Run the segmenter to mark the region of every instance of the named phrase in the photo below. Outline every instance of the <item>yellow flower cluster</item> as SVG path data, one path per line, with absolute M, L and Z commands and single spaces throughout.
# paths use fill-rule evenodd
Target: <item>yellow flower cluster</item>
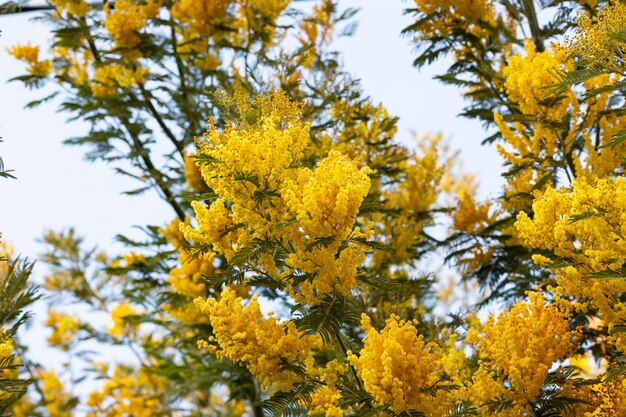
M 299 171 L 297 180 L 288 182 L 285 187 L 285 200 L 291 211 L 295 214 L 299 224 L 307 235 L 320 237 L 333 236 L 337 239 L 343 240 L 347 238 L 352 231 L 356 215 L 363 199 L 369 190 L 370 182 L 367 174 L 371 172 L 368 167 L 360 168 L 357 160 L 352 160 L 336 151 L 331 151 L 318 165 L 313 171 L 305 168 Z
M 558 47 L 538 53 L 533 42 L 526 39 L 525 46 L 526 55 L 518 54 L 509 57 L 509 64 L 502 69 L 505 80 L 503 88 L 509 99 L 517 104 L 521 113 L 535 121 L 531 126 L 516 122 L 508 124 L 499 113 L 494 113 L 494 120 L 507 146 L 496 145 L 497 150 L 513 168 L 514 174 L 506 176 L 505 198 L 501 206 L 506 210 L 518 211 L 525 208 L 526 198 L 539 183 L 551 185 L 555 162 L 560 154 L 571 151 L 577 130 L 573 123 L 565 138 L 561 129 L 554 128 L 554 123 L 562 122 L 568 112 L 577 118 L 580 106 L 573 91 L 569 88 L 563 96 L 550 95 L 545 87 L 556 83 L 556 78 L 549 72 L 555 69 L 568 70 L 572 69 L 572 63 L 568 61 L 566 53 Z
M 33 46 L 29 44 L 22 45 L 19 44 L 7 49 L 8 53 L 17 59 L 26 62 L 28 65 L 27 71 L 34 76 L 46 77 L 50 74 L 53 64 L 51 60 L 47 60 L 39 61 L 39 46 Z
M 624 68 L 623 51 L 623 42 L 610 35 L 616 33 L 623 33 L 626 27 L 626 6 L 623 2 L 615 0 L 610 2 L 603 7 L 595 17 L 587 13 L 580 15 L 577 21 L 577 29 L 573 36 L 565 39 L 565 45 L 567 52 L 587 61 L 592 65 L 601 65 L 622 74 Z
M 327 44 L 333 39 L 333 20 L 334 8 L 331 0 L 324 0 L 314 6 L 311 12 L 311 17 L 305 19 L 298 25 L 302 32 L 297 37 L 299 42 L 304 46 L 310 47 L 307 56 L 302 64 L 305 68 L 310 68 L 312 64 L 318 55 L 320 46 Z
M 599 178 L 612 176 L 621 171 L 623 155 L 626 150 L 626 143 L 621 143 L 614 147 L 608 146 L 615 134 L 626 128 L 626 117 L 613 111 L 611 102 L 615 99 L 611 92 L 607 91 L 585 100 L 586 108 L 584 117 L 578 124 L 584 144 L 584 154 L 580 155 L 574 154 L 572 156 L 576 178 L 584 177 L 590 181 Z M 585 81 L 584 87 L 587 92 L 593 90 L 608 87 L 619 81 L 621 76 L 605 74 Z
M 0 361 L 4 362 L 15 352 L 15 347 L 13 339 L 7 337 L 0 341 Z M 7 378 L 12 378 L 17 371 L 12 369 L 2 369 L 0 372 L 0 380 Z M 5 395 L 6 391 L 0 389 L 0 401 Z M 8 362 L 11 363 L 11 361 Z
M 584 413 L 583 417 L 617 417 L 626 415 L 626 379 L 620 377 L 610 381 L 604 381 L 603 383 L 590 386 L 588 398 L 583 398 L 593 405 L 593 410 Z
M 122 336 L 127 334 L 136 328 L 136 326 L 130 326 L 125 318 L 128 316 L 132 316 L 138 314 L 136 309 L 127 303 L 121 303 L 114 307 L 111 311 L 111 317 L 113 321 L 113 326 L 107 329 L 107 331 L 112 337 L 118 338 Z
M 223 17 L 226 12 L 229 5 L 234 0 L 206 0 L 202 1 L 190 0 L 179 0 L 173 3 L 171 10 L 171 14 L 173 18 L 184 24 L 188 24 L 191 31 L 194 33 L 205 36 L 209 33 L 213 24 Z
M 155 18 L 159 14 L 160 5 L 159 0 L 148 0 L 144 5 L 135 0 L 116 0 L 115 7 L 112 11 L 109 2 L 104 5 L 105 18 L 103 24 L 115 43 L 115 47 L 122 57 L 131 62 L 135 61 L 143 55 L 137 48 L 141 42 L 141 38 L 139 33 L 146 25 L 149 19 Z
M 194 159 L 194 155 L 188 155 L 187 152 L 184 152 L 184 177 L 186 181 L 189 188 L 197 192 L 202 192 L 206 187 L 202 175 L 201 171 Z
M 526 55 L 517 54 L 510 57 L 508 65 L 503 68 L 503 74 L 505 78 L 504 88 L 509 98 L 519 105 L 520 111 L 525 115 L 552 122 L 561 121 L 569 108 L 576 105 L 576 97 L 572 91 L 568 90 L 566 98 L 555 101 L 555 97 L 550 97 L 544 87 L 554 84 L 557 79 L 549 72 L 554 69 L 567 70 L 572 70 L 572 64 L 567 62 L 567 52 L 557 47 L 552 50 L 537 53 L 535 44 L 530 40 L 526 40 L 525 45 Z
M 291 2 L 291 0 L 252 0 L 242 1 L 240 0 L 242 4 L 245 4 L 253 9 L 259 13 L 265 18 L 271 21 L 277 19 L 280 15 L 288 6 Z
M 208 186 L 221 196 L 208 207 L 199 201 L 191 203 L 196 215 L 197 228 L 181 223 L 181 229 L 186 239 L 200 245 L 205 245 L 229 259 L 240 249 L 255 239 L 273 238 L 291 249 L 284 271 L 279 272 L 272 257 L 265 253 L 260 260 L 263 268 L 274 277 L 282 279 L 298 271 L 310 274 L 311 280 L 303 283 L 292 295 L 300 301 L 315 304 L 321 295 L 333 292 L 346 296 L 355 285 L 356 269 L 365 256 L 361 246 L 345 243 L 350 238 L 367 238 L 370 233 L 355 227 L 355 219 L 360 206 L 370 187 L 368 174 L 370 170 L 336 151 L 330 151 L 314 169 L 300 166 L 304 151 L 309 143 L 309 125 L 300 122 L 301 106 L 290 101 L 284 93 L 275 93 L 267 97 L 254 99 L 251 105 L 245 96 L 236 96 L 240 114 L 245 119 L 254 119 L 254 123 L 245 122 L 227 127 L 221 132 L 212 129 L 204 134 L 204 141 L 199 144 L 199 154 L 213 162 L 201 166 L 202 174 Z M 288 226 L 276 227 L 282 223 Z
M 422 336 L 417 334 L 417 330 L 413 323 L 401 320 L 393 314 L 386 322 L 385 328 L 379 332 L 371 326 L 370 318 L 364 314 L 361 321 L 361 327 L 367 335 L 358 357 L 350 352 L 348 358 L 357 371 L 367 391 L 379 405 L 388 405 L 394 412 L 401 413 L 408 410 L 416 410 L 429 415 L 445 415 L 453 403 L 452 394 L 441 390 L 430 392 L 440 380 L 440 371 L 438 361 L 440 354 L 438 346 L 434 343 L 426 344 Z
M 209 316 L 214 334 L 206 341 L 198 341 L 199 347 L 210 349 L 220 358 L 228 357 L 235 362 L 246 366 L 265 389 L 277 383 L 282 391 L 289 391 L 294 383 L 301 381 L 302 377 L 293 371 L 283 367 L 287 365 L 307 367 L 312 365 L 311 347 L 316 343 L 317 337 L 303 335 L 292 322 L 279 323 L 276 317 L 263 318 L 256 296 L 252 298 L 245 307 L 241 304 L 242 299 L 236 296 L 236 292 L 226 287 L 218 300 L 211 298 L 204 300 L 199 298 L 194 301 L 202 311 Z M 208 343 L 217 343 L 217 347 Z
M 65 391 L 63 384 L 53 371 L 40 371 L 38 374 L 38 378 L 41 382 L 41 387 L 42 395 L 46 405 L 46 410 L 49 417 L 72 417 L 74 414 L 68 403 L 72 398 L 70 394 Z
M 149 71 L 147 68 L 141 67 L 134 69 L 118 64 L 113 64 L 109 65 L 104 65 L 97 67 L 92 81 L 90 85 L 93 94 L 97 97 L 104 97 L 117 94 L 118 88 L 127 89 L 136 85 L 145 83 Z
M 73 341 L 80 327 L 80 320 L 75 316 L 71 316 L 64 313 L 51 310 L 48 311 L 48 318 L 45 324 L 52 329 L 52 334 L 47 339 L 48 343 L 63 350 L 68 350 L 70 345 Z
M 335 388 L 327 386 L 322 386 L 312 393 L 309 408 L 309 416 L 315 416 L 322 415 L 326 417 L 344 417 L 344 411 L 339 405 L 339 401 L 341 398 L 341 393 Z
M 479 370 L 474 373 L 469 388 L 470 400 L 475 404 L 484 404 L 497 398 L 514 401 L 514 407 L 496 415 L 500 416 L 525 415 L 531 411 L 531 404 L 537 397 L 550 370 L 557 361 L 565 359 L 577 349 L 580 332 L 569 328 L 570 315 L 562 311 L 554 304 L 547 304 L 543 294 L 539 292 L 528 292 L 528 301 L 519 301 L 509 310 L 505 310 L 495 318 L 491 315 L 480 332 L 472 327 L 468 332 L 467 341 L 474 345 L 480 357 Z
M 189 254 L 185 248 L 185 239 L 179 227 L 179 222 L 177 218 L 167 226 L 159 231 L 175 249 L 178 254 L 178 266 L 170 270 L 168 279 L 174 291 L 179 294 L 187 298 L 187 302 L 179 303 L 174 306 L 167 304 L 163 306 L 164 311 L 181 323 L 190 325 L 208 322 L 206 315 L 201 312 L 193 302 L 193 298 L 207 295 L 207 287 L 202 281 L 204 275 L 208 275 L 214 272 L 214 253 L 210 253 L 203 256 L 194 257 Z
M 56 69 L 57 74 L 65 75 L 74 83 L 81 86 L 85 85 L 89 80 L 89 71 L 94 61 L 91 51 L 85 50 L 78 52 L 65 47 L 55 47 L 53 50 L 55 60 L 61 61 L 62 65 Z
M 167 391 L 169 386 L 167 380 L 153 373 L 143 366 L 138 369 L 124 366 L 117 366 L 110 377 L 105 379 L 101 389 L 92 391 L 87 398 L 86 404 L 89 408 L 85 417 L 125 417 L 129 416 L 138 417 L 150 417 L 164 414 L 168 409 L 166 405 L 162 403 L 161 398 L 163 392 Z
M 531 248 L 548 249 L 557 256 L 571 260 L 569 266 L 554 268 L 558 285 L 557 291 L 565 295 L 575 297 L 580 303 L 578 307 L 584 309 L 588 302 L 599 310 L 601 317 L 608 326 L 613 326 L 626 316 L 626 306 L 618 300 L 618 296 L 626 291 L 626 281 L 622 279 L 593 279 L 593 274 L 608 273 L 621 270 L 626 261 L 626 246 L 624 236 L 626 232 L 626 178 L 620 176 L 614 180 L 606 178 L 588 183 L 583 177 L 574 182 L 571 189 L 562 188 L 558 190 L 549 187 L 543 194 L 536 194 L 533 206 L 534 215 L 532 219 L 524 212 L 519 214 L 515 225 L 524 243 Z M 539 265 L 548 266 L 553 262 L 536 254 L 533 259 Z
M 62 14 L 65 10 L 70 15 L 78 17 L 83 17 L 87 15 L 91 8 L 87 2 L 83 0 L 51 0 L 50 3 L 56 6 L 58 14 Z
M 452 31 L 460 29 L 464 30 L 478 37 L 483 37 L 488 33 L 485 29 L 481 27 L 480 23 L 495 24 L 496 16 L 496 12 L 493 0 L 415 0 L 415 4 L 420 11 L 428 15 L 433 15 L 436 17 L 430 21 L 427 27 L 423 27 L 420 39 L 425 39 L 448 36 Z
M 439 186 L 446 166 L 440 160 L 442 156 L 440 151 L 441 135 L 425 135 L 418 145 L 421 154 L 415 152 L 408 155 L 408 158 L 397 163 L 397 168 L 401 171 L 403 176 L 396 186 L 383 188 L 382 193 L 386 209 L 398 211 L 397 215 L 387 217 L 375 216 L 374 220 L 381 236 L 379 240 L 389 244 L 393 250 L 389 252 L 378 251 L 374 253 L 374 262 L 379 264 L 389 262 L 401 264 L 410 259 L 413 254 L 412 251 L 422 238 L 421 232 L 426 225 L 424 214 L 436 203 L 441 191 Z

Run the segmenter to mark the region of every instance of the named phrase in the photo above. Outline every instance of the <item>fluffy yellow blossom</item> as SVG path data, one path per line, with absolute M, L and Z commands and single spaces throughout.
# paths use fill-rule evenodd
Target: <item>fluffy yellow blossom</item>
M 626 117 L 612 111 L 613 107 L 611 103 L 616 97 L 608 91 L 596 95 L 585 100 L 586 107 L 585 116 L 578 125 L 581 132 L 580 136 L 584 142 L 584 153 L 572 155 L 573 163 L 575 167 L 575 174 L 577 178 L 584 177 L 590 181 L 604 177 L 608 177 L 621 172 L 623 155 L 626 150 L 626 143 L 621 143 L 614 146 L 611 142 L 614 136 L 620 131 L 626 128 Z M 620 81 L 621 76 L 605 74 L 585 81 L 584 87 L 587 92 L 608 87 Z
M 169 387 L 167 380 L 144 367 L 137 369 L 125 366 L 117 366 L 111 376 L 105 379 L 101 389 L 92 391 L 85 402 L 88 408 L 86 417 L 121 417 L 125 416 L 142 417 L 150 417 L 163 414 L 170 411 L 161 400 L 162 393 L 167 391 Z
M 426 344 L 422 335 L 418 335 L 413 323 L 401 320 L 393 314 L 386 322 L 385 328 L 379 332 L 371 326 L 369 317 L 364 314 L 361 321 L 361 327 L 366 333 L 363 347 L 358 355 L 349 354 L 349 360 L 357 371 L 368 393 L 372 395 L 377 404 L 389 406 L 393 411 L 399 413 L 409 410 L 416 410 L 429 415 L 445 415 L 453 404 L 450 393 L 439 390 L 429 392 L 440 380 L 440 370 L 438 365 L 439 347 L 434 343 Z
M 562 120 L 568 109 L 577 102 L 573 91 L 568 90 L 565 98 L 557 100 L 549 96 L 545 87 L 554 84 L 557 79 L 549 72 L 554 69 L 567 70 L 573 69 L 571 63 L 567 62 L 567 53 L 556 46 L 553 50 L 537 53 L 535 43 L 526 39 L 525 46 L 526 55 L 517 54 L 510 57 L 508 65 L 503 69 L 505 80 L 504 87 L 509 98 L 518 104 L 521 112 L 528 116 L 535 117 L 554 122 Z
M 394 168 L 401 172 L 398 182 L 393 185 L 386 185 L 382 187 L 374 177 L 372 181 L 372 190 L 380 189 L 385 206 L 393 215 L 377 215 L 373 218 L 374 222 L 374 235 L 377 241 L 385 243 L 391 247 L 391 251 L 377 251 L 373 253 L 373 263 L 379 265 L 388 263 L 403 264 L 415 256 L 416 248 L 424 239 L 422 232 L 432 221 L 426 213 L 432 209 L 442 191 L 440 185 L 446 165 L 444 154 L 441 149 L 442 135 L 425 135 L 418 138 L 417 151 L 409 153 L 394 164 Z M 367 164 L 378 164 L 376 158 Z
M 200 310 L 196 304 L 192 302 L 188 302 L 174 307 L 168 304 L 163 304 L 163 310 L 177 321 L 185 325 L 196 325 L 209 323 L 208 317 Z
M 124 334 L 126 334 L 136 326 L 130 326 L 125 319 L 128 316 L 132 316 L 137 314 L 137 310 L 128 303 L 121 303 L 112 309 L 111 313 L 111 317 L 113 321 L 113 326 L 107 329 L 107 331 L 112 337 L 118 338 Z
M 339 401 L 341 398 L 341 393 L 336 388 L 332 388 L 328 386 L 322 386 L 312 393 L 309 409 L 309 416 L 317 416 L 322 415 L 326 417 L 344 417 L 344 412 L 339 405 Z
M 52 310 L 48 310 L 48 318 L 45 324 L 52 329 L 52 334 L 47 339 L 48 343 L 64 350 L 68 350 L 70 345 L 73 341 L 80 327 L 80 320 L 75 316 L 71 316 L 64 313 Z
M 217 23 L 224 15 L 229 5 L 234 0 L 205 0 L 201 1 L 191 0 L 179 0 L 173 3 L 171 10 L 172 17 L 184 24 L 188 24 L 191 30 L 197 34 L 205 36 L 209 34 L 212 28 L 212 24 Z
M 186 181 L 189 188 L 197 192 L 202 192 L 206 187 L 203 180 L 201 171 L 200 169 L 194 160 L 194 155 L 187 155 L 187 152 L 184 152 L 184 177 Z
M 206 295 L 206 285 L 202 282 L 203 276 L 213 273 L 214 268 L 212 259 L 207 260 L 202 258 L 192 258 L 183 254 L 179 258 L 179 266 L 170 271 L 169 280 L 175 292 L 188 297 L 197 297 Z
M 427 15 L 434 15 L 437 17 L 428 23 L 426 26 L 421 28 L 419 39 L 427 39 L 437 37 L 445 37 L 455 30 L 464 30 L 478 37 L 486 36 L 488 32 L 482 27 L 480 23 L 495 24 L 496 14 L 494 3 L 492 0 L 469 0 L 465 1 L 453 0 L 414 0 L 418 10 Z
M 223 199 L 219 198 L 211 204 L 208 208 L 203 203 L 196 201 L 192 202 L 192 207 L 195 213 L 198 226 L 195 228 L 188 224 L 180 223 L 180 230 L 186 239 L 197 244 L 203 244 L 210 245 L 215 252 L 224 254 L 227 259 L 231 258 L 235 252 L 232 246 L 232 241 L 241 235 L 241 229 L 228 234 L 224 234 L 225 230 L 232 227 L 236 224 Z M 209 262 L 214 258 L 214 252 L 206 252 L 201 255 Z
M 368 175 L 371 171 L 368 167 L 359 168 L 358 161 L 350 159 L 336 151 L 331 151 L 318 165 L 314 171 L 306 169 L 300 170 L 297 182 L 291 182 L 286 186 L 285 199 L 291 211 L 296 215 L 299 224 L 307 235 L 319 237 L 333 236 L 340 240 L 346 239 L 352 230 L 359 208 L 370 187 L 370 181 Z
M 282 180 L 293 177 L 291 166 L 302 158 L 304 150 L 309 143 L 309 133 L 310 125 L 301 121 L 302 104 L 291 101 L 283 92 L 277 92 L 266 96 L 260 96 L 249 102 L 247 94 L 241 93 L 235 94 L 236 104 L 242 119 L 252 118 L 256 120 L 251 123 L 244 122 L 238 125 L 231 124 L 219 133 L 211 124 L 201 143 L 198 152 L 216 160 L 212 165 L 203 164 L 201 170 L 207 185 L 223 198 L 244 206 L 255 202 L 250 199 L 255 191 L 276 192 Z M 248 181 L 241 181 L 241 177 L 251 179 Z
M 74 414 L 68 403 L 72 398 L 70 394 L 65 391 L 63 384 L 53 371 L 40 371 L 37 376 L 41 382 L 41 388 L 43 397 L 49 417 L 72 417 Z
M 611 37 L 610 34 L 623 32 L 626 27 L 626 5 L 620 1 L 612 1 L 602 7 L 596 16 L 585 13 L 579 16 L 577 20 L 577 28 L 575 34 L 565 40 L 565 47 L 568 52 L 587 61 L 592 65 L 600 65 L 622 73 L 624 68 L 623 53 L 623 41 Z
M 64 47 L 55 47 L 53 50 L 55 60 L 60 61 L 63 65 L 58 66 L 55 70 L 57 74 L 67 76 L 74 84 L 82 86 L 88 83 L 89 79 L 89 72 L 94 61 L 92 53 L 88 50 L 84 50 L 80 52 L 70 50 Z
M 282 367 L 286 364 L 296 366 L 310 365 L 312 360 L 310 350 L 317 337 L 303 335 L 292 322 L 279 323 L 276 317 L 263 318 L 256 296 L 252 298 L 244 308 L 241 298 L 236 297 L 235 292 L 229 288 L 225 288 L 219 300 L 212 298 L 205 300 L 199 298 L 195 300 L 196 305 L 209 317 L 215 335 L 209 338 L 209 342 L 214 342 L 218 345 L 209 347 L 221 358 L 227 357 L 235 362 L 246 366 L 265 388 L 277 383 L 284 392 L 291 389 L 292 384 L 301 380 L 301 376 L 293 371 Z M 209 345 L 205 342 L 201 342 L 201 348 Z
M 176 218 L 167 225 L 159 229 L 159 233 L 167 239 L 168 243 L 172 245 L 179 253 L 186 243 L 184 236 L 180 229 L 180 220 Z
M 618 296 L 626 291 L 626 280 L 620 279 L 593 278 L 593 274 L 610 274 L 614 271 L 620 271 L 626 261 L 626 244 L 623 237 L 626 232 L 626 179 L 621 176 L 613 180 L 607 178 L 588 183 L 583 177 L 574 182 L 571 189 L 563 188 L 556 190 L 550 187 L 543 194 L 536 194 L 533 204 L 533 219 L 523 212 L 519 214 L 515 225 L 524 244 L 531 248 L 549 250 L 560 258 L 569 259 L 569 264 L 554 269 L 558 285 L 556 290 L 564 295 L 576 297 L 582 309 L 588 303 L 599 310 L 601 319 L 610 327 L 618 323 L 626 317 L 626 308 L 619 300 Z M 541 265 L 545 265 L 545 259 L 536 257 L 534 261 Z
M 480 331 L 471 328 L 467 336 L 467 341 L 475 346 L 480 358 L 480 369 L 474 373 L 469 389 L 470 397 L 475 404 L 484 404 L 497 398 L 501 398 L 514 401 L 514 408 L 501 415 L 524 415 L 529 412 L 531 404 L 537 397 L 551 368 L 557 361 L 565 359 L 577 349 L 580 332 L 569 328 L 570 314 L 562 311 L 555 304 L 547 304 L 541 292 L 528 292 L 528 301 L 519 301 L 509 310 L 505 310 L 495 318 L 492 314 Z
M 272 238 L 291 249 L 283 269 L 279 271 L 271 254 L 259 254 L 258 263 L 275 279 L 288 280 L 296 274 L 307 274 L 311 277 L 290 292 L 299 302 L 318 303 L 321 295 L 335 292 L 346 296 L 355 285 L 357 268 L 365 258 L 365 250 L 348 239 L 367 239 L 372 235 L 369 226 L 355 227 L 356 215 L 370 187 L 369 168 L 360 166 L 359 161 L 333 150 L 312 169 L 301 166 L 305 149 L 309 143 L 309 125 L 301 122 L 301 105 L 290 101 L 284 93 L 275 93 L 249 101 L 245 95 L 236 95 L 233 101 L 243 119 L 241 123 L 229 125 L 220 133 L 212 125 L 200 143 L 198 153 L 205 183 L 220 196 L 208 207 L 202 202 L 191 202 L 196 215 L 197 227 L 181 222 L 180 229 L 186 239 L 193 242 L 204 253 L 205 249 L 224 255 L 228 261 L 240 250 L 256 239 L 261 240 Z
M 141 67 L 134 69 L 121 65 L 114 64 L 112 65 L 104 65 L 97 67 L 93 79 L 90 86 L 94 96 L 99 97 L 114 95 L 118 93 L 118 88 L 127 89 L 141 83 L 146 81 L 149 69 Z
M 29 44 L 23 45 L 19 45 L 19 44 L 7 49 L 8 53 L 17 59 L 26 62 L 28 65 L 27 71 L 34 76 L 46 77 L 50 74 L 53 64 L 51 60 L 47 60 L 39 61 L 39 46 L 33 46 Z
M 583 417 L 617 417 L 626 415 L 626 379 L 620 377 L 612 381 L 606 381 L 599 384 L 589 386 L 590 395 L 584 399 L 590 402 L 593 406 L 593 411 L 584 412 Z
M 104 5 L 105 18 L 103 25 L 114 41 L 116 50 L 127 60 L 133 62 L 143 55 L 137 48 L 141 42 L 141 38 L 139 33 L 146 25 L 149 19 L 155 18 L 158 15 L 160 4 L 158 0 L 149 0 L 144 5 L 135 0 L 116 0 L 114 10 L 112 10 L 109 2 Z
M 291 2 L 291 0 L 244 0 L 246 1 L 240 0 L 243 3 L 250 7 L 257 12 L 267 19 L 272 20 L 277 19 L 280 15 L 287 7 Z
M 71 15 L 78 17 L 84 17 L 91 9 L 89 5 L 86 1 L 82 0 L 51 0 L 51 3 L 56 6 L 57 10 L 60 15 L 63 11 L 67 11 Z

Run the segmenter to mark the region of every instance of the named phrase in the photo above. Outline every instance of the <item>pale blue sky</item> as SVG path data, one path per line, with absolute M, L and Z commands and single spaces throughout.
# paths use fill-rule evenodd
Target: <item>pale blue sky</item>
M 36 241 L 45 229 L 57 230 L 73 226 L 86 237 L 89 244 L 111 249 L 115 233 L 132 233 L 132 225 L 163 224 L 173 216 L 153 193 L 137 197 L 122 196 L 120 192 L 133 188 L 136 184 L 112 172 L 109 167 L 101 163 L 90 164 L 82 160 L 83 149 L 63 146 L 61 140 L 81 133 L 87 127 L 77 122 L 65 123 L 66 114 L 56 112 L 56 103 L 45 104 L 34 110 L 24 110 L 23 106 L 29 101 L 40 97 L 57 86 L 28 92 L 20 83 L 8 84 L 4 81 L 23 72 L 23 65 L 7 55 L 5 48 L 16 43 L 30 41 L 34 44 L 46 45 L 49 41 L 49 32 L 44 24 L 29 22 L 28 16 L 0 16 L 0 98 L 0 134 L 4 141 L 0 146 L 0 155 L 8 168 L 14 169 L 18 180 L 0 180 L 0 230 L 6 240 L 14 244 L 18 252 L 33 257 L 42 250 Z M 362 7 L 358 17 L 359 27 L 354 37 L 341 39 L 336 42 L 348 71 L 361 78 L 364 91 L 376 101 L 384 103 L 391 113 L 400 116 L 398 139 L 409 143 L 412 133 L 441 132 L 461 154 L 466 170 L 476 173 L 481 183 L 481 195 L 496 194 L 500 184 L 500 160 L 493 147 L 480 147 L 480 140 L 486 136 L 478 123 L 455 117 L 462 109 L 461 93 L 453 87 L 444 87 L 431 77 L 446 70 L 442 62 L 419 71 L 411 66 L 414 55 L 409 40 L 400 36 L 400 30 L 412 21 L 402 13 L 407 4 L 399 0 L 342 0 L 339 7 Z

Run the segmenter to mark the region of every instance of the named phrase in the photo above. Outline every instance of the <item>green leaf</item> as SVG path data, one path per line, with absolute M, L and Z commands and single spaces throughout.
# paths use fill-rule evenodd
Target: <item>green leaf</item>
M 626 373 L 626 365 L 621 365 L 615 369 L 605 374 L 602 379 L 603 382 L 609 382 L 617 378 L 623 374 Z
M 374 241 L 371 241 L 361 237 L 356 237 L 352 238 L 349 238 L 348 241 L 374 250 L 378 250 L 386 252 L 392 252 L 393 248 L 390 245 Z
M 604 215 L 606 211 L 600 210 L 596 211 L 590 211 L 570 216 L 569 219 L 568 224 L 570 224 L 586 219 L 594 217 L 600 217 Z
M 618 270 L 611 270 L 609 269 L 601 271 L 597 271 L 584 276 L 584 278 L 593 279 L 607 279 L 626 278 L 626 270 L 624 267 Z

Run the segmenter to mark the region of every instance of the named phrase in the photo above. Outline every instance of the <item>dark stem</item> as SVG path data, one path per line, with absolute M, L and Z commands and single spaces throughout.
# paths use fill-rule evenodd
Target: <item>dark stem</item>
M 176 148 L 181 156 L 182 159 L 183 155 L 183 146 L 181 142 L 176 139 L 174 135 L 161 117 L 151 100 L 152 96 L 150 92 L 146 90 L 144 84 L 138 83 L 141 92 L 149 111 L 157 122 L 161 128 L 164 133 L 169 139 Z
M 522 0 L 523 5 L 530 29 L 532 38 L 537 50 L 537 52 L 541 52 L 545 51 L 545 46 L 541 34 L 536 12 L 533 0 Z
M 348 358 L 348 350 L 342 338 L 340 333 L 335 333 L 335 337 L 346 359 Z M 352 364 L 349 364 L 352 373 L 360 390 L 365 391 L 365 389 L 362 381 L 358 375 Z
M 185 217 L 184 212 L 175 200 L 173 195 L 165 183 L 162 173 L 155 167 L 142 143 L 139 139 L 136 134 L 133 133 L 129 126 L 128 120 L 120 118 L 120 120 L 126 131 L 131 138 L 136 149 L 148 172 L 154 180 L 157 186 L 161 191 L 166 200 L 174 210 L 181 221 L 184 221 Z

